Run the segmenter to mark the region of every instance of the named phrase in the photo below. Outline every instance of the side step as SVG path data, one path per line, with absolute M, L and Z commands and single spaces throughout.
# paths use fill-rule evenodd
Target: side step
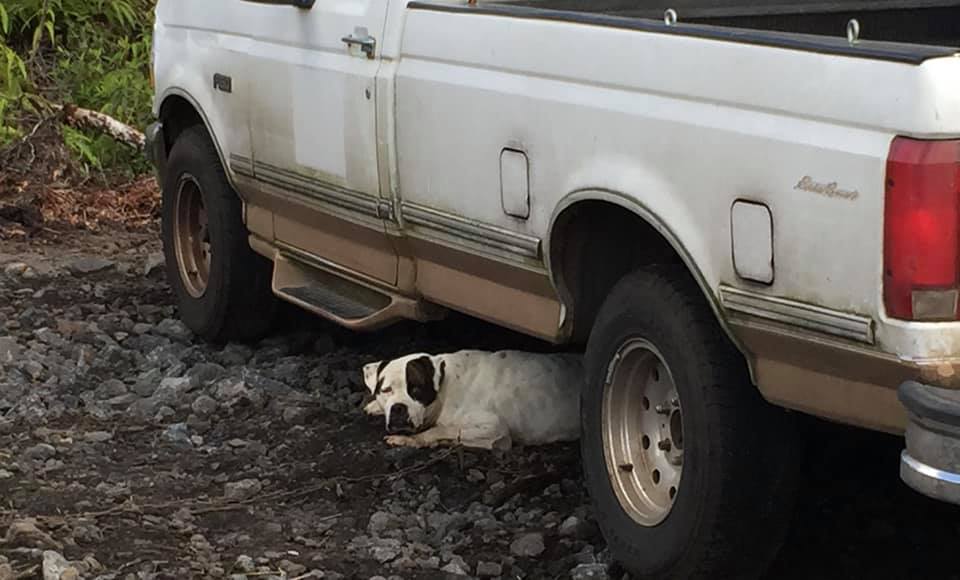
M 389 306 L 391 300 L 387 296 L 370 291 L 366 293 L 355 292 L 353 296 L 349 296 L 345 293 L 340 293 L 341 288 L 337 288 L 332 285 L 326 286 L 295 286 L 282 288 L 278 291 L 304 303 L 315 305 L 326 310 L 332 315 L 345 320 L 359 320 L 373 315 Z
M 349 279 L 308 263 L 305 259 L 281 252 L 274 259 L 273 290 L 279 297 L 341 325 L 356 330 L 375 330 L 404 319 L 424 321 L 437 319 L 442 316 L 442 309 L 405 297 L 357 280 Z

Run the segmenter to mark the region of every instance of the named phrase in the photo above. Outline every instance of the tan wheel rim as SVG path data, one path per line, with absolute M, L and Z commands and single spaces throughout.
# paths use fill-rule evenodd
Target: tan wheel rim
M 205 293 L 209 280 L 211 253 L 207 214 L 201 189 L 196 179 L 188 174 L 181 177 L 176 194 L 174 210 L 174 237 L 175 253 L 179 269 L 180 277 L 187 292 L 196 299 Z
M 682 409 L 671 372 L 657 349 L 646 340 L 636 339 L 625 344 L 616 355 L 610 369 L 609 382 L 605 388 L 603 404 L 603 440 L 606 464 L 611 483 L 622 508 L 639 524 L 648 527 L 657 525 L 669 515 L 679 489 L 683 466 L 683 424 Z

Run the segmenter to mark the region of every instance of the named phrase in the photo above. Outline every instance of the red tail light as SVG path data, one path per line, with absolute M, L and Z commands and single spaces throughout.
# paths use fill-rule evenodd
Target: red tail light
M 892 143 L 887 163 L 884 221 L 884 298 L 887 316 L 909 320 L 958 320 L 957 298 L 960 287 L 960 140 L 927 141 L 898 137 Z

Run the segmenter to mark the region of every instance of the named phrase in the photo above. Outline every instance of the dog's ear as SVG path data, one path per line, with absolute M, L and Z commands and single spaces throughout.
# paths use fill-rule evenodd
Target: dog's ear
M 410 397 L 424 406 L 428 406 L 436 400 L 438 386 L 435 366 L 432 357 L 425 355 L 407 361 L 406 369 L 407 392 Z
M 379 376 L 388 361 L 385 360 L 366 364 L 363 368 L 364 383 L 372 394 L 377 394 L 378 388 L 378 382 Z

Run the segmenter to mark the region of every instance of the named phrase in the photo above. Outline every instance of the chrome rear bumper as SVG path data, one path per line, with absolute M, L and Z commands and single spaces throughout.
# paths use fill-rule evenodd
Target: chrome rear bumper
M 908 422 L 905 435 L 906 447 L 901 454 L 900 477 L 909 487 L 929 497 L 954 504 L 960 504 L 960 390 L 945 389 L 907 380 L 898 388 L 898 397 L 908 411 Z

